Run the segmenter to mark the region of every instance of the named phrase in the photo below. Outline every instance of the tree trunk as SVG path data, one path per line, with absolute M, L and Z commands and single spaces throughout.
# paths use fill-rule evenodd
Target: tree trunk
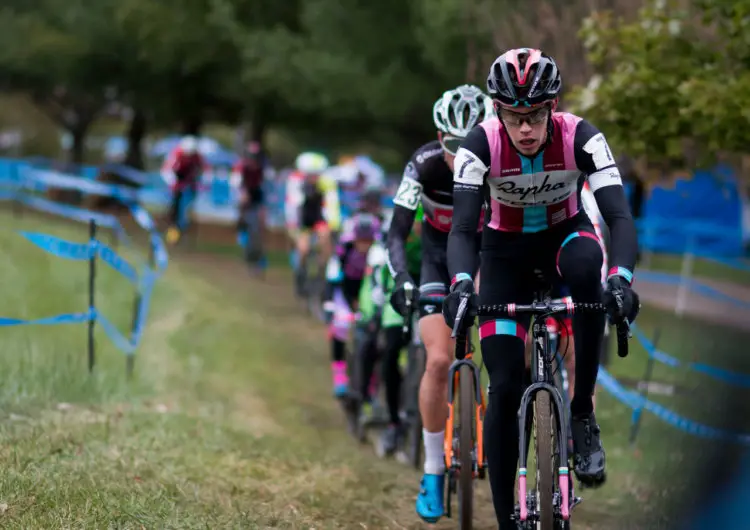
M 128 140 L 128 150 L 125 159 L 125 164 L 136 169 L 143 170 L 145 167 L 142 148 L 142 143 L 147 131 L 147 121 L 145 113 L 137 107 L 134 111 L 127 134 Z
M 86 136 L 90 124 L 83 120 L 78 120 L 78 122 L 68 130 L 72 137 L 72 145 L 69 154 L 69 162 L 76 166 L 82 166 L 85 158 L 85 144 Z
M 199 136 L 203 125 L 203 120 L 202 116 L 189 116 L 183 121 L 182 128 L 183 134 L 195 136 Z
M 264 147 L 264 137 L 268 126 L 268 122 L 263 119 L 256 119 L 251 123 L 250 130 L 250 141 L 255 141 L 259 142 Z

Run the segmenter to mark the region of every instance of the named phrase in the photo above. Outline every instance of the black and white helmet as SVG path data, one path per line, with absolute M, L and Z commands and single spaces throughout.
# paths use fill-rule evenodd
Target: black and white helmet
M 481 89 L 473 85 L 462 85 L 452 90 L 446 91 L 435 103 L 433 109 L 433 119 L 438 130 L 451 135 L 463 138 L 477 125 L 483 121 L 495 116 L 495 112 L 492 101 Z

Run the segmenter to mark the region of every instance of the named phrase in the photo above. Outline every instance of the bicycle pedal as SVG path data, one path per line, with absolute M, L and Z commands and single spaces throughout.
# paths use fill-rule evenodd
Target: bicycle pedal
M 578 505 L 582 503 L 583 502 L 583 498 L 581 497 L 574 497 L 571 502 L 570 507 L 569 509 L 572 510 Z

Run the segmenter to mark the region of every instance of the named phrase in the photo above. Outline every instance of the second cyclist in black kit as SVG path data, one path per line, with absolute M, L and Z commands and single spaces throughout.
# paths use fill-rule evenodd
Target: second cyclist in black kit
M 394 210 L 387 241 L 388 264 L 395 281 L 394 291 L 390 298 L 392 307 L 403 316 L 406 312 L 406 286 L 410 284 L 416 288 L 413 278 L 408 274 L 405 243 L 410 234 L 420 201 L 424 211 L 424 221 L 422 227 L 422 261 L 419 291 L 421 297 L 444 297 L 449 293 L 450 281 L 447 266 L 447 243 L 453 216 L 453 163 L 458 147 L 471 129 L 483 121 L 494 116 L 492 102 L 478 87 L 464 85 L 444 93 L 434 106 L 433 116 L 438 132 L 438 140 L 427 143 L 415 151 L 405 168 L 401 183 L 394 199 Z M 424 472 L 416 505 L 417 513 L 427 522 L 434 523 L 443 515 L 444 459 L 444 431 L 448 413 L 446 398 L 448 390 L 448 373 L 453 358 L 454 344 L 450 337 L 451 329 L 447 327 L 441 315 L 441 302 L 423 307 L 420 311 L 419 330 L 427 355 L 425 372 L 420 385 L 420 411 L 424 428 L 423 433 L 425 461 Z M 481 224 L 476 229 L 478 237 Z

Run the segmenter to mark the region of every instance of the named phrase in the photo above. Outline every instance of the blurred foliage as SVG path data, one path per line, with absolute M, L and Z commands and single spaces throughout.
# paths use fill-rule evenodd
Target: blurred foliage
M 628 20 L 610 11 L 595 12 L 584 22 L 581 35 L 587 51 L 587 57 L 595 72 L 587 86 L 579 88 L 570 99 L 573 109 L 597 124 L 606 134 L 615 149 L 646 158 L 650 164 L 666 169 L 710 164 L 727 155 L 745 153 L 750 142 L 750 21 L 750 0 L 651 0 L 640 10 L 635 20 Z
M 671 167 L 695 160 L 710 161 L 718 154 L 744 152 L 748 143 L 750 110 L 750 0 L 591 0 L 377 0 L 160 0 L 4 0 L 0 12 L 0 91 L 22 95 L 74 139 L 71 157 L 79 163 L 85 155 L 85 139 L 101 122 L 126 121 L 125 132 L 131 144 L 130 163 L 142 166 L 141 145 L 148 134 L 157 131 L 201 132 L 208 123 L 244 128 L 248 136 L 273 143 L 288 157 L 298 148 L 319 148 L 334 156 L 360 148 L 378 154 L 387 167 L 395 170 L 414 147 L 434 137 L 430 108 L 444 90 L 466 81 L 484 86 L 488 64 L 504 49 L 521 46 L 540 47 L 556 58 L 563 72 L 565 91 L 564 107 L 579 112 L 606 132 L 615 149 Z M 221 135 L 233 143 L 234 134 L 225 129 Z

